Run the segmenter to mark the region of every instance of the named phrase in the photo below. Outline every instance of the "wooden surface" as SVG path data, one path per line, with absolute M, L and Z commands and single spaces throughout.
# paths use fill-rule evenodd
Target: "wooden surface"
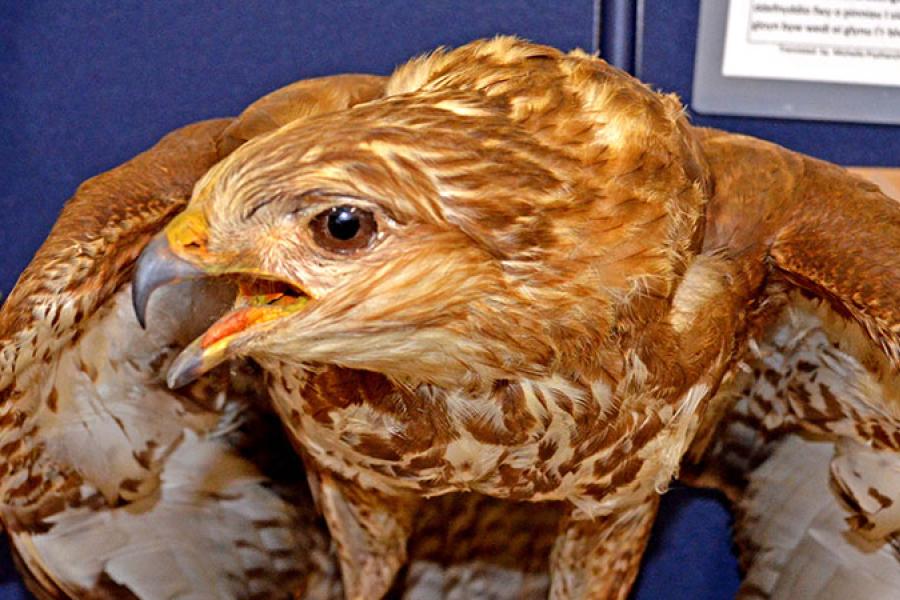
M 879 185 L 886 194 L 895 198 L 900 199 L 900 168 L 872 168 L 854 167 L 849 170 L 868 178 Z

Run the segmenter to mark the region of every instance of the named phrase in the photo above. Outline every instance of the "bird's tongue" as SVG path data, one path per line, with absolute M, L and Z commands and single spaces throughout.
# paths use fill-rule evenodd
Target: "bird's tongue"
M 241 283 L 234 309 L 219 319 L 201 336 L 184 349 L 170 367 L 167 378 L 168 386 L 174 389 L 187 384 L 214 368 L 230 357 L 230 349 L 243 332 L 254 326 L 287 316 L 303 308 L 308 300 L 308 296 L 289 293 L 276 289 L 260 289 L 258 285 L 250 288 Z
M 287 297 L 282 294 L 266 294 L 251 296 L 239 295 L 236 309 L 230 312 L 221 318 L 208 329 L 200 339 L 200 344 L 203 349 L 209 348 L 224 339 L 232 336 L 254 325 L 279 318 L 305 305 L 307 298 L 303 297 Z
M 267 310 L 254 307 L 245 307 L 229 313 L 220 319 L 203 334 L 200 339 L 200 347 L 205 350 L 213 346 L 217 343 L 238 333 L 245 330 L 254 324 L 265 321 Z
M 200 339 L 201 348 L 205 349 L 254 325 L 282 317 L 303 307 L 309 299 L 306 295 L 279 282 L 255 279 L 238 281 L 238 290 L 233 309 L 212 325 Z

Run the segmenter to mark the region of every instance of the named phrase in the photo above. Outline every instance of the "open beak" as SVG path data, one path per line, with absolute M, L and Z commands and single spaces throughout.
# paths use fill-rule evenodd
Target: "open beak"
M 271 322 L 299 311 L 305 306 L 310 297 L 305 291 L 273 275 L 244 267 L 231 267 L 220 264 L 206 250 L 206 222 L 195 214 L 182 213 L 146 247 L 137 261 L 132 286 L 132 297 L 135 313 L 141 326 L 145 328 L 147 309 L 153 292 L 163 286 L 191 279 L 216 276 L 227 276 L 237 283 L 237 293 L 234 307 L 184 350 L 171 365 L 167 377 L 167 384 L 173 389 L 186 385 L 232 356 L 251 331 L 257 332 Z

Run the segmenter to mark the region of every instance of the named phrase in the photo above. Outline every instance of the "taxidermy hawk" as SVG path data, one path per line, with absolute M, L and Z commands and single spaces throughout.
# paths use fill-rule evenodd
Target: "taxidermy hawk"
M 0 516 L 32 589 L 40 598 L 471 598 L 625 598 L 634 580 L 661 495 L 674 478 L 722 489 L 735 504 L 747 598 L 886 598 L 900 595 L 900 207 L 873 184 L 837 167 L 752 138 L 690 126 L 678 99 L 655 92 L 595 57 L 501 37 L 414 59 L 387 77 L 348 75 L 301 81 L 259 100 L 237 118 L 203 122 L 171 133 L 148 152 L 82 185 L 0 311 Z

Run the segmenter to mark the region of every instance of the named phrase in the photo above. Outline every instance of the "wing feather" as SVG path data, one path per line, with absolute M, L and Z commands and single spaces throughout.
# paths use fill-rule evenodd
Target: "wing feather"
M 310 600 L 340 598 L 341 578 L 292 450 L 274 443 L 280 432 L 257 425 L 265 411 L 264 386 L 253 375 L 218 372 L 179 394 L 167 389 L 161 376 L 172 357 L 210 323 L 230 300 L 230 290 L 192 281 L 159 291 L 150 307 L 150 329 L 142 331 L 131 312 L 128 282 L 133 262 L 148 240 L 184 206 L 195 182 L 215 162 L 249 139 L 288 122 L 365 101 L 381 93 L 383 79 L 369 76 L 343 76 L 295 83 L 252 104 L 237 120 L 201 123 L 170 134 L 153 149 L 81 186 L 0 312 L 0 449 L 7 461 L 0 468 L 0 511 L 30 588 L 39 598 L 280 598 L 290 594 Z M 546 562 L 559 514 L 558 508 L 514 505 L 474 495 L 458 495 L 426 504 L 411 544 L 409 573 L 398 582 L 396 593 L 404 598 L 451 597 L 540 598 L 547 594 Z
M 900 368 L 900 205 L 873 183 L 837 166 L 810 158 L 757 139 L 720 132 L 699 130 L 715 181 L 715 192 L 708 217 L 706 246 L 750 250 L 770 266 L 769 277 L 774 282 L 781 280 L 827 302 L 837 313 L 858 323 L 891 360 L 896 368 Z
M 875 543 L 847 525 L 845 509 L 829 488 L 829 464 L 833 465 L 834 443 L 808 440 L 796 435 L 788 435 L 761 466 L 751 473 L 746 493 L 737 506 L 737 541 L 742 550 L 746 574 L 739 594 L 740 598 L 766 597 L 775 600 L 824 600 L 850 598 L 893 598 L 900 587 L 899 549 L 891 543 Z M 894 485 L 900 481 L 895 472 L 892 477 Z
M 722 488 L 737 508 L 736 535 L 746 576 L 740 597 L 792 598 L 888 598 L 900 587 L 900 568 L 897 541 L 900 530 L 900 376 L 897 336 L 900 326 L 900 206 L 871 183 L 845 171 L 758 140 L 708 131 L 704 140 L 715 177 L 715 197 L 710 206 L 706 245 L 740 250 L 748 259 L 768 265 L 758 284 L 764 307 L 750 333 L 748 350 L 719 392 L 718 403 L 728 408 L 723 418 L 695 442 L 684 473 L 698 483 Z
M 361 76 L 300 82 L 261 101 L 236 120 L 223 119 L 194 124 L 169 134 L 150 150 L 80 186 L 0 311 L 0 514 L 34 591 L 42 597 L 155 597 L 279 598 L 295 592 L 309 598 L 330 598 L 341 590 L 325 535 L 316 517 L 297 464 L 272 473 L 264 451 L 280 436 L 270 431 L 261 436 L 245 423 L 267 405 L 259 390 L 225 369 L 181 393 L 170 392 L 161 377 L 174 354 L 222 311 L 231 291 L 192 282 L 176 286 L 154 299 L 151 330 L 141 330 L 128 303 L 129 281 L 134 261 L 150 238 L 186 204 L 195 182 L 230 150 L 272 125 L 345 106 L 376 94 L 377 79 Z M 188 322 L 193 332 L 174 325 Z
M 227 128 L 219 142 L 219 150 L 224 153 L 229 153 L 248 140 L 275 129 L 295 120 L 336 111 L 377 98 L 384 93 L 386 78 L 372 75 L 346 74 L 298 81 L 264 96 L 250 105 L 232 125 Z

